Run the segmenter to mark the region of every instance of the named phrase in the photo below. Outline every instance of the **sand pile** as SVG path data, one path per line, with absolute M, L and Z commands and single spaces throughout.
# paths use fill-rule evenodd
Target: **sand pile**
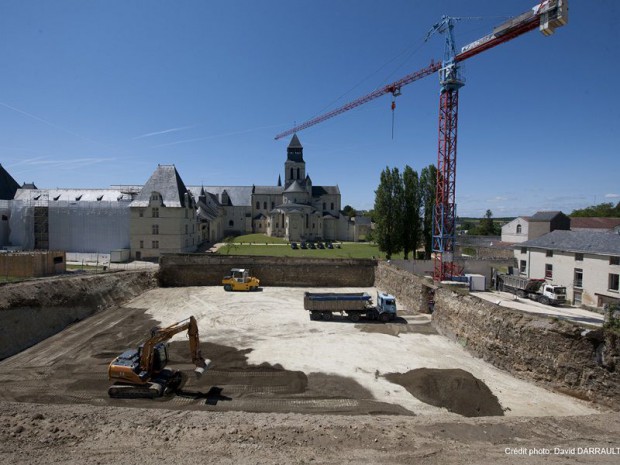
M 497 398 L 485 384 L 470 373 L 460 369 L 436 369 L 420 368 L 402 374 L 398 373 L 385 374 L 385 378 L 404 387 L 414 396 L 420 400 L 431 405 L 445 408 L 450 411 L 468 417 L 491 416 L 502 416 L 504 412 Z

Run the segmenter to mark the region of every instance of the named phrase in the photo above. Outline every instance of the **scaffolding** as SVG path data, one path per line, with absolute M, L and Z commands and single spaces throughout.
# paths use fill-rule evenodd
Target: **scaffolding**
M 24 250 L 63 250 L 69 252 L 94 253 L 108 253 L 112 250 L 130 247 L 130 216 L 129 201 L 50 201 L 48 197 L 43 195 L 26 200 L 12 200 L 9 224 L 10 230 L 9 241 L 12 246 L 19 246 Z

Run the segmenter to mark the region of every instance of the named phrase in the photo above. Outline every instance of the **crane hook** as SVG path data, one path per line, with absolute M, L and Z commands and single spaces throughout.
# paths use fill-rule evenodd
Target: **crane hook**
M 394 131 L 395 113 L 396 103 L 395 101 L 396 97 L 400 96 L 401 94 L 400 88 L 394 88 L 391 92 L 393 97 L 392 98 L 391 108 L 392 112 L 392 139 L 394 139 Z

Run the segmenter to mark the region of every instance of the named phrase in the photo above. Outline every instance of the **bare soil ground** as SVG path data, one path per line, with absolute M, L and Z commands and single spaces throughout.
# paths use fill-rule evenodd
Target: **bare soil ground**
M 275 288 L 256 293 L 225 293 L 220 287 L 152 289 L 122 307 L 101 312 L 0 363 L 0 450 L 4 463 L 141 463 L 164 460 L 186 463 L 482 463 L 494 462 L 553 463 L 616 463 L 619 453 L 612 455 L 609 448 L 619 447 L 620 415 L 607 413 L 589 404 L 516 379 L 470 356 L 459 346 L 433 332 L 426 317 L 401 309 L 401 318 L 387 325 L 365 322 L 354 324 L 338 318 L 331 322 L 311 321 L 303 308 L 303 289 Z M 199 381 L 188 375 L 179 394 L 152 401 L 108 399 L 107 364 L 127 347 L 136 347 L 156 324 L 170 324 L 193 314 L 199 320 L 203 354 L 212 360 L 212 366 Z M 181 334 L 171 342 L 171 366 L 191 373 L 188 344 Z M 605 447 L 602 454 L 563 453 L 569 447 Z M 527 457 L 528 449 L 550 449 L 543 457 Z M 468 415 L 498 415 L 494 417 L 463 418 Z

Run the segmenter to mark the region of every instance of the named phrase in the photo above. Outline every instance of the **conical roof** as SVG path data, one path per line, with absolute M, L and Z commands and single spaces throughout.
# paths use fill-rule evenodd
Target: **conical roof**
M 296 133 L 292 135 L 292 137 L 290 142 L 288 146 L 288 148 L 303 148 Z
M 294 180 L 284 192 L 288 193 L 297 192 L 305 192 L 305 190 L 297 180 Z

